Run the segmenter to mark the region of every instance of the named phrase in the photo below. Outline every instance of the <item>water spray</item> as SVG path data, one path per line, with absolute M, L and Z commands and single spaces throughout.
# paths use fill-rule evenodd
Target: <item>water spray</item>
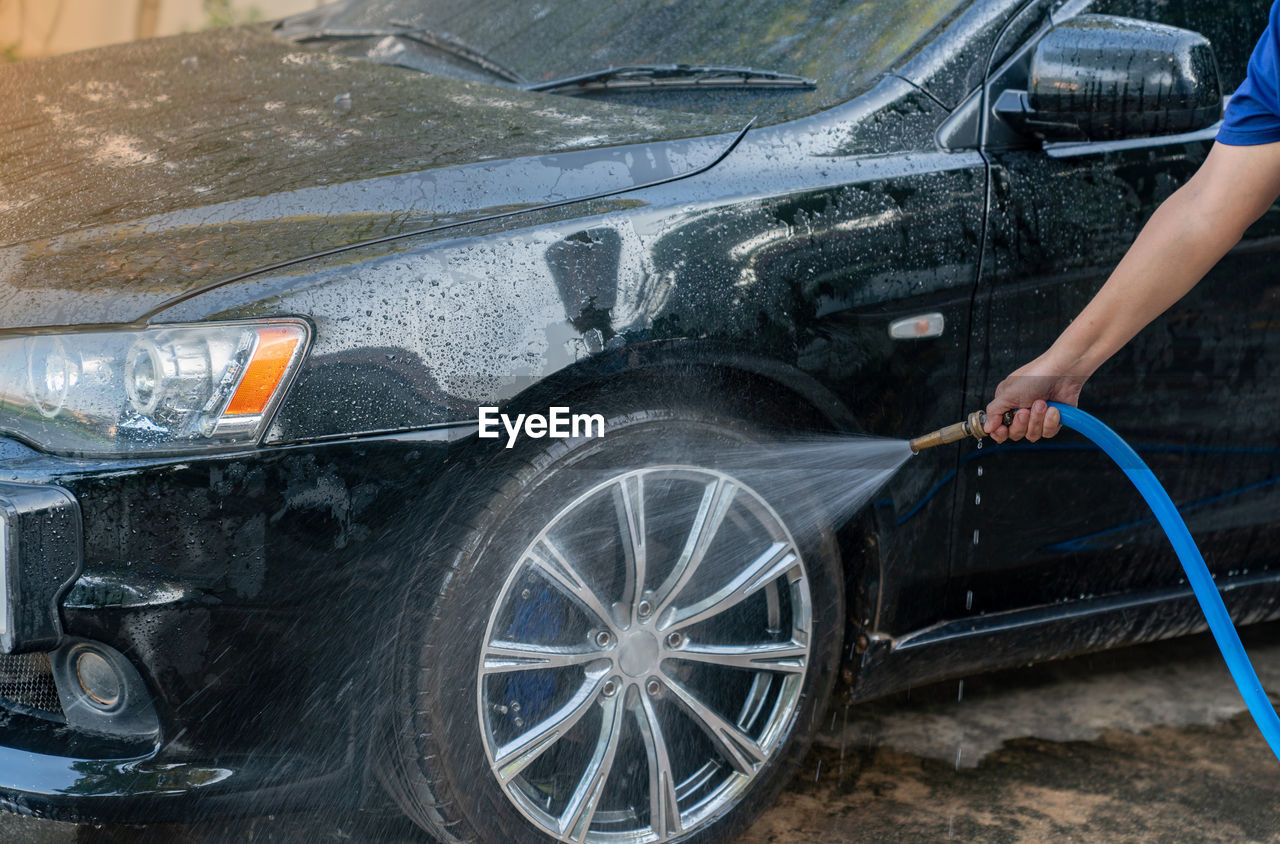
M 1049 402 L 1059 411 L 1062 424 L 1086 436 L 1111 457 L 1142 495 L 1171 542 L 1226 664 L 1256 724 L 1276 757 L 1280 760 L 1280 719 L 1268 698 L 1250 662 L 1203 557 L 1172 500 L 1147 465 L 1130 446 L 1111 429 L 1091 415 L 1072 406 Z M 963 421 L 910 440 L 909 445 L 913 453 L 971 437 L 981 440 L 985 435 L 986 414 L 979 411 L 971 414 Z M 1001 418 L 1005 425 L 1011 424 L 1015 411 L 1009 411 Z

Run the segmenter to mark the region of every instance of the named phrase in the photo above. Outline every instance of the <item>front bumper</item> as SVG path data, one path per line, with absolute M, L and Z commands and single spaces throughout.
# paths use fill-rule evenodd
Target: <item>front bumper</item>
M 321 775 L 301 765 L 291 767 L 288 759 L 244 758 L 223 760 L 219 765 L 159 761 L 160 745 L 139 756 L 128 756 L 118 745 L 112 758 L 97 758 L 86 754 L 111 751 L 110 742 L 101 740 L 96 748 L 81 740 L 77 755 L 32 751 L 13 745 L 27 743 L 43 728 L 13 723 L 11 716 L 0 730 L 0 809 L 30 816 L 77 822 L 123 821 L 142 822 L 180 821 L 255 808 L 265 813 L 334 805 L 335 796 L 351 793 L 349 769 L 337 769 Z
M 268 812 L 321 795 L 331 803 L 336 779 L 350 782 L 363 770 L 365 754 L 391 671 L 389 643 L 405 580 L 417 566 L 442 496 L 432 496 L 448 458 L 449 436 L 420 433 L 205 457 L 114 463 L 55 458 L 0 438 L 0 498 L 10 502 L 27 492 L 68 502 L 80 529 L 59 533 L 83 549 L 81 562 L 65 547 L 51 611 L 44 613 L 57 635 L 22 640 L 49 651 L 63 712 L 35 712 L 0 697 L 0 808 L 67 819 L 130 821 L 185 816 L 197 800 L 201 812 L 253 803 Z M 70 694 L 78 694 L 75 673 L 62 670 L 78 646 L 121 657 L 154 717 L 152 730 L 78 718 Z M 14 576 L 20 593 L 35 556 L 25 541 L 10 558 L 24 560 Z

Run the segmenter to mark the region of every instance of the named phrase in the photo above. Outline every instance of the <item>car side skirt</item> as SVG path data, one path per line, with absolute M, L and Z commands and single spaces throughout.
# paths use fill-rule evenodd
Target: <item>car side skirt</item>
M 862 701 L 938 681 L 1113 648 L 1203 632 L 1208 628 L 1189 586 L 1136 594 L 1106 596 L 943 622 L 896 638 L 872 634 L 854 672 L 851 701 Z M 1265 572 L 1219 580 L 1219 589 L 1236 626 L 1280 619 L 1280 572 Z

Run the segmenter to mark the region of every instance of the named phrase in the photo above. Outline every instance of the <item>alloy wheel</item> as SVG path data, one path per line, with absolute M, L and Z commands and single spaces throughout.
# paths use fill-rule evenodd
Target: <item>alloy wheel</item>
M 564 841 L 664 842 L 691 832 L 739 801 L 791 732 L 809 664 L 812 604 L 804 562 L 793 538 L 776 512 L 753 490 L 729 474 L 692 466 L 663 466 L 628 472 L 604 480 L 558 511 L 516 560 L 489 617 L 477 673 L 479 724 L 491 774 L 520 813 L 548 836 Z

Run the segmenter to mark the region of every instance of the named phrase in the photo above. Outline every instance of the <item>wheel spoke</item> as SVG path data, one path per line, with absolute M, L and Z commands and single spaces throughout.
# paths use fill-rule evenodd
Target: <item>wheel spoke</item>
M 624 606 L 632 607 L 643 592 L 647 574 L 646 537 L 643 475 L 630 475 L 623 477 L 613 491 L 626 565 L 626 590 L 622 599 Z
M 657 611 L 660 615 L 679 594 L 696 572 L 730 508 L 738 490 L 736 484 L 724 478 L 719 478 L 706 485 L 698 510 L 683 548 L 672 570 L 658 591 L 660 598 Z
M 576 842 L 585 840 L 613 765 L 622 730 L 622 725 L 625 708 L 622 703 L 623 693 L 603 698 L 601 730 L 596 745 L 576 788 L 559 820 L 560 832 Z
M 530 644 L 510 641 L 496 641 L 488 644 L 484 650 L 482 668 L 483 674 L 490 674 L 537 669 L 555 669 L 587 664 L 605 657 L 599 649 L 588 649 Z
M 494 768 L 501 781 L 505 783 L 520 773 L 539 756 L 566 734 L 594 705 L 600 688 L 609 672 L 602 670 L 590 673 L 571 698 L 557 710 L 541 722 L 497 750 L 494 755 Z
M 678 682 L 664 676 L 663 681 L 667 688 L 671 690 L 676 701 L 713 743 L 721 754 L 739 774 L 750 776 L 766 761 L 767 756 L 754 739 L 747 735 L 735 724 L 720 716 L 691 691 Z
M 687 607 L 677 607 L 659 624 L 662 629 L 692 625 L 717 615 L 735 606 L 786 572 L 796 564 L 798 557 L 795 550 L 789 543 L 775 542 L 720 589 L 702 600 Z
M 543 536 L 529 551 L 527 558 L 543 573 L 566 595 L 577 602 L 605 625 L 616 632 L 616 628 L 611 615 L 601 600 L 587 584 L 578 571 L 548 537 Z
M 806 645 L 793 642 L 746 645 L 705 645 L 690 643 L 683 646 L 679 651 L 669 654 L 669 658 L 692 661 L 748 670 L 795 674 L 804 672 L 809 649 Z
M 650 808 L 650 825 L 661 841 L 681 832 L 680 812 L 675 790 L 674 776 L 665 738 L 651 699 L 646 695 L 640 695 L 638 704 L 633 709 L 644 743 L 648 760 Z

